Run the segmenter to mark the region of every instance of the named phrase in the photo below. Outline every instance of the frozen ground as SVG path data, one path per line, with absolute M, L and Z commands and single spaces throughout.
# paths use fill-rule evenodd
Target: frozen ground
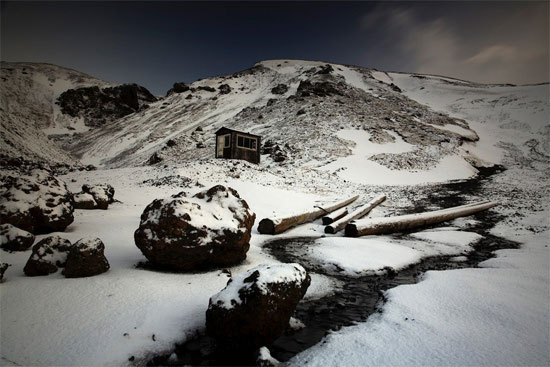
M 498 250 L 497 257 L 480 264 L 481 268 L 428 272 L 418 284 L 397 287 L 385 293 L 388 300 L 382 307 L 382 313 L 371 317 L 367 322 L 332 333 L 320 344 L 295 357 L 289 365 L 326 366 L 344 364 L 348 366 L 381 365 L 391 366 L 428 365 L 475 365 L 550 366 L 550 314 L 549 248 L 549 211 L 548 150 L 541 155 L 534 152 L 526 142 L 537 138 L 535 146 L 548 144 L 548 85 L 533 87 L 474 87 L 433 78 L 428 81 L 401 74 L 390 74 L 392 81 L 405 90 L 407 95 L 434 108 L 465 118 L 480 136 L 480 142 L 470 148 L 482 162 L 503 162 L 510 169 L 494 178 L 487 191 L 496 190 L 500 192 L 502 205 L 495 209 L 507 217 L 491 231 L 497 235 L 522 243 L 521 250 Z M 427 237 L 418 233 L 416 237 Z
M 0 253 L 2 262 L 12 263 L 0 288 L 0 351 L 1 365 L 126 365 L 132 355 L 138 364 L 152 353 L 171 351 L 174 344 L 203 330 L 208 299 L 225 286 L 228 276 L 217 270 L 194 275 L 156 272 L 135 268 L 136 263 L 145 260 L 133 242 L 133 232 L 138 227 L 140 214 L 150 201 L 184 190 L 191 194 L 214 184 L 226 184 L 236 189 L 258 215 L 246 263 L 229 269 L 235 275 L 260 264 L 277 262 L 261 248 L 270 237 L 257 234 L 256 225 L 264 217 L 288 215 L 340 197 L 361 194 L 363 202 L 375 193 L 385 192 L 389 199 L 369 215 L 379 217 L 414 207 L 416 186 L 395 185 L 406 181 L 412 172 L 394 171 L 396 181 L 390 186 L 368 185 L 376 183 L 345 176 L 344 172 L 304 167 L 254 166 L 238 162 L 207 160 L 166 167 L 125 168 L 71 173 L 63 178 L 76 193 L 83 183 L 111 183 L 116 189 L 115 199 L 121 200 L 106 211 L 76 211 L 75 221 L 62 236 L 74 241 L 87 236 L 100 237 L 105 244 L 107 257 L 111 265 L 109 272 L 92 278 L 66 279 L 59 274 L 33 278 L 25 277 L 22 269 L 30 253 Z M 480 143 L 460 149 L 473 151 L 480 162 L 501 162 L 510 169 L 493 177 L 482 192 L 486 199 L 501 200 L 501 205 L 495 209 L 504 218 L 492 233 L 523 243 L 521 249 L 499 251 L 497 257 L 483 263 L 481 268 L 428 272 L 418 284 L 397 287 L 387 292 L 387 302 L 380 306 L 382 313 L 372 317 L 366 322 L 331 333 L 321 344 L 296 356 L 289 364 L 296 365 L 462 365 L 549 365 L 549 228 L 548 148 L 548 86 L 526 88 L 480 87 L 394 74 L 383 74 L 384 82 L 394 82 L 415 100 L 466 119 L 480 137 Z M 387 266 L 398 269 L 418 261 L 420 257 L 439 254 L 462 255 L 476 239 L 476 234 L 457 228 L 467 228 L 469 219 L 460 219 L 441 231 L 424 231 L 411 235 L 406 241 L 387 243 L 385 238 L 346 240 L 339 235 L 321 240 L 319 259 L 339 266 L 348 272 L 377 271 Z M 330 163 L 347 165 L 348 169 L 369 176 L 363 165 L 365 155 L 408 148 L 393 135 L 395 143 L 373 145 L 365 135 L 351 135 L 343 129 L 341 138 L 356 142 L 351 155 Z M 342 286 L 326 276 L 314 275 L 307 298 L 319 298 Z M 317 222 L 290 230 L 283 236 L 321 236 L 324 228 Z M 430 181 L 445 181 L 454 177 L 442 171 Z M 346 70 L 343 76 L 359 86 L 360 78 Z M 292 72 L 294 66 L 285 66 L 282 71 Z M 524 144 L 534 138 L 537 143 Z

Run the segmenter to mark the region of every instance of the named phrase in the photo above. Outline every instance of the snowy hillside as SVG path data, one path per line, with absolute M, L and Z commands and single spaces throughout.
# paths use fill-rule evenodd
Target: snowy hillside
M 109 83 L 77 71 L 49 64 L 2 62 L 0 70 L 0 101 L 1 105 L 0 112 L 1 133 L 0 140 L 0 153 L 10 156 L 42 159 L 51 162 L 74 162 L 73 158 L 48 139 L 48 135 L 59 133 L 69 133 L 88 130 L 78 119 L 72 119 L 61 113 L 55 102 L 61 93 L 71 88 L 87 86 L 107 86 Z
M 145 164 L 154 153 L 165 163 L 212 157 L 214 149 L 214 132 L 223 126 L 261 135 L 263 142 L 270 140 L 282 147 L 286 156 L 285 164 L 295 168 L 306 166 L 332 172 L 348 168 L 324 166 L 350 154 L 354 148 L 364 144 L 370 145 L 371 152 L 365 156 L 373 167 L 379 167 L 385 172 L 398 169 L 426 171 L 444 160 L 464 167 L 456 178 L 470 176 L 476 172 L 464 159 L 469 155 L 460 149 L 463 141 L 474 141 L 478 138 L 465 121 L 434 112 L 402 95 L 397 87 L 383 83 L 372 77 L 372 70 L 355 67 L 306 61 L 275 60 L 261 62 L 248 70 L 228 76 L 197 81 L 183 93 L 173 93 L 161 101 L 151 104 L 149 109 L 128 116 L 84 136 L 71 150 L 86 163 L 116 167 Z M 176 142 L 167 146 L 169 140 Z M 195 131 L 199 126 L 202 131 Z
M 203 340 L 209 298 L 224 288 L 230 275 L 238 276 L 263 263 L 299 262 L 311 276 L 311 286 L 295 312 L 294 326 L 304 324 L 302 331 L 294 330 L 261 350 L 293 366 L 470 365 L 550 365 L 550 301 L 549 248 L 550 97 L 548 84 L 519 87 L 482 85 L 441 77 L 391 73 L 320 62 L 282 60 L 261 62 L 249 70 L 229 76 L 197 81 L 134 113 L 73 136 L 67 146 L 85 162 L 104 165 L 97 170 L 68 172 L 59 176 L 75 194 L 86 184 L 107 183 L 115 187 L 115 200 L 107 210 L 74 210 L 74 220 L 65 231 L 53 233 L 74 242 L 85 237 L 100 237 L 111 269 L 94 277 L 67 279 L 60 272 L 32 278 L 23 272 L 32 250 L 13 252 L 0 250 L 1 262 L 10 264 L 0 288 L 1 318 L 0 365 L 171 365 L 230 364 Z M 149 268 L 133 237 L 145 207 L 151 202 L 182 191 L 189 197 L 204 189 L 219 184 L 235 188 L 256 215 L 246 260 L 234 266 L 195 273 L 173 273 Z M 422 212 L 482 200 L 499 202 L 492 210 L 415 231 L 351 239 L 326 233 L 319 219 L 276 236 L 259 234 L 258 223 L 262 218 L 280 218 L 308 211 L 359 194 L 350 211 L 382 192 L 388 199 L 366 216 L 372 218 Z M 69 159 L 41 130 L 26 124 L 36 113 L 43 129 L 62 129 L 62 121 L 54 118 L 55 79 L 31 92 L 30 67 L 14 66 L 11 72 L 22 85 L 8 98 L 2 97 L 2 153 L 51 159 Z M 214 131 L 222 126 L 248 131 L 280 145 L 285 157 L 281 163 L 264 153 L 261 164 L 214 158 Z M 162 159 L 160 164 L 144 165 L 155 152 Z M 45 109 L 30 107 L 24 91 Z M 36 235 L 36 243 L 48 235 Z

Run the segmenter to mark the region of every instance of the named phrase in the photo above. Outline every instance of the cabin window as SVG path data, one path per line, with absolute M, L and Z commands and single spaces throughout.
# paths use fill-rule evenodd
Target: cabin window
M 224 147 L 230 147 L 230 135 L 225 135 L 224 138 Z
M 256 138 L 246 137 L 238 134 L 237 139 L 237 146 L 241 148 L 253 150 L 256 150 L 257 146 L 257 140 Z

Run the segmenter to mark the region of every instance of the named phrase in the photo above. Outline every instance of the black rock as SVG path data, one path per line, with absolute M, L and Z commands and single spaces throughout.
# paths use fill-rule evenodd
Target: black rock
M 210 298 L 208 309 L 206 313 L 206 326 L 208 335 L 218 340 L 222 345 L 239 350 L 253 350 L 271 343 L 287 329 L 290 318 L 294 312 L 298 303 L 305 294 L 310 284 L 310 277 L 304 268 L 298 264 L 274 264 L 270 265 L 261 265 L 231 278 L 226 286 L 222 291 Z
M 218 87 L 220 94 L 226 94 L 230 93 L 232 89 L 231 88 L 228 84 L 223 84 Z
M 35 237 L 34 235 L 26 231 L 20 229 L 8 223 L 0 224 L 0 247 L 7 250 L 14 251 L 24 251 L 31 247 L 34 241 Z
M 96 86 L 70 89 L 62 93 L 57 100 L 62 112 L 72 117 L 82 117 L 86 126 L 95 127 L 104 125 L 106 123 L 138 111 L 148 102 L 153 102 L 157 100 L 147 89 L 136 84 L 124 84 L 114 87 L 100 88 Z
M 280 95 L 284 94 L 288 91 L 289 87 L 287 85 L 283 84 L 278 84 L 277 86 L 271 89 L 271 93 Z
M 189 91 L 190 87 L 186 84 L 182 82 L 177 82 L 175 83 L 174 83 L 172 88 L 168 91 L 166 95 L 170 95 L 174 93 L 182 93 L 188 91 Z
M 102 241 L 98 238 L 92 239 L 81 239 L 72 246 L 67 256 L 66 265 L 63 273 L 65 277 L 70 278 L 88 277 L 100 274 L 106 272 L 110 267 L 108 262 L 104 254 L 105 247 Z

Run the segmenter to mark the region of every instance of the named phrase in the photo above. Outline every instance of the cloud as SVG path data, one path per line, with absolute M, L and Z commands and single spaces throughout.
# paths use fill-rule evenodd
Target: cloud
M 513 3 L 496 13 L 487 8 L 474 3 L 469 5 L 471 11 L 454 11 L 453 3 L 449 7 L 444 3 L 439 6 L 426 7 L 407 5 L 384 4 L 362 18 L 360 26 L 362 30 L 369 32 L 375 29 L 384 29 L 385 45 L 394 49 L 386 51 L 399 58 L 408 60 L 407 66 L 410 72 L 451 76 L 463 79 L 487 83 L 533 83 L 549 81 L 548 20 L 548 4 L 540 3 L 529 3 L 525 5 Z
M 518 51 L 515 47 L 504 45 L 493 45 L 483 49 L 479 52 L 473 56 L 464 61 L 466 62 L 464 63 L 478 65 L 498 62 L 502 60 L 510 60 L 517 57 Z

